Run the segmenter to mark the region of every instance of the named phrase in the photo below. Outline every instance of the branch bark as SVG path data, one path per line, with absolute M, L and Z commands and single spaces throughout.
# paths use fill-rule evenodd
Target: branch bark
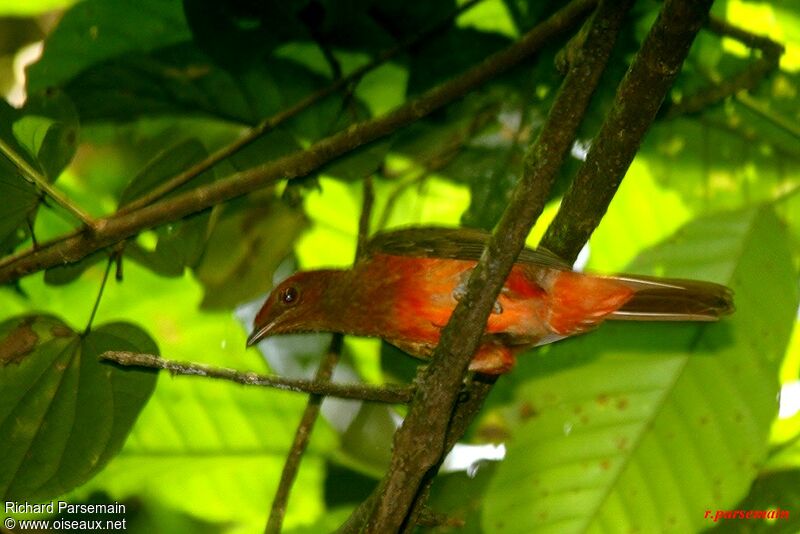
M 357 510 L 345 529 L 379 533 L 411 528 L 408 515 L 426 477 L 432 476 L 446 449 L 448 430 L 456 401 L 470 360 L 480 341 L 488 317 L 497 296 L 531 228 L 543 209 L 551 186 L 573 141 L 580 123 L 606 64 L 631 1 L 615 2 L 601 2 L 591 21 L 582 50 L 566 77 L 536 141 L 525 157 L 523 174 L 511 200 L 469 280 L 465 297 L 459 302 L 442 334 L 432 362 L 418 377 L 417 389 L 406 419 L 395 435 L 392 461 L 373 498 L 363 505 L 370 511 Z M 366 523 L 363 527 L 355 522 L 366 516 Z
M 340 384 L 257 374 L 253 372 L 245 372 L 201 364 L 163 359 L 155 355 L 120 351 L 108 351 L 100 355 L 100 359 L 126 366 L 142 367 L 165 370 L 177 375 L 198 376 L 226 380 L 245 385 L 267 387 L 296 392 L 341 398 L 393 404 L 409 403 L 414 388 L 406 386 L 385 385 L 380 387 L 363 384 Z
M 566 194 L 559 210 L 542 241 L 542 246 L 572 263 L 604 215 L 640 145 L 686 57 L 697 33 L 706 21 L 712 0 L 667 0 L 635 59 L 618 88 L 612 108 L 588 151 L 586 160 Z
M 595 4 L 594 0 L 575 0 L 546 22 L 534 28 L 514 44 L 484 60 L 461 75 L 438 86 L 384 116 L 359 123 L 320 141 L 306 149 L 252 169 L 237 173 L 209 185 L 197 188 L 129 213 L 111 216 L 96 221 L 97 230 L 91 234 L 83 233 L 64 240 L 42 245 L 37 251 L 7 262 L 0 262 L 0 285 L 28 274 L 54 266 L 77 261 L 89 254 L 130 237 L 143 230 L 178 219 L 250 192 L 280 180 L 305 176 L 319 167 L 356 148 L 386 136 L 466 94 L 470 90 L 516 65 L 573 25 Z

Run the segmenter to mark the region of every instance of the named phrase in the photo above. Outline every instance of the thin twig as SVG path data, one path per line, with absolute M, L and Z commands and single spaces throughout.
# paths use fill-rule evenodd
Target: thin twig
M 296 431 L 292 445 L 286 458 L 277 490 L 273 499 L 267 524 L 265 530 L 265 534 L 278 534 L 281 530 L 291 490 L 304 454 L 310 440 L 311 433 L 318 418 L 324 396 L 311 394 L 309 398 Z M 368 176 L 364 182 L 364 187 L 362 205 L 359 221 L 358 244 L 356 254 L 356 260 L 364 253 L 369 233 L 369 225 L 374 199 L 372 177 Z M 328 350 L 322 360 L 314 378 L 315 383 L 321 384 L 330 382 L 334 370 L 340 358 L 343 345 L 343 334 L 334 333 Z
M 71 201 L 49 183 L 46 178 L 35 169 L 7 143 L 2 139 L 0 139 L 0 152 L 8 158 L 17 168 L 23 177 L 65 210 L 81 222 L 86 227 L 94 232 L 96 224 L 92 217 Z
M 384 116 L 352 125 L 344 131 L 319 141 L 310 147 L 252 169 L 237 173 L 208 185 L 193 189 L 129 213 L 110 216 L 97 221 L 98 228 L 93 235 L 76 235 L 65 240 L 42 244 L 38 250 L 10 261 L 0 261 L 0 285 L 37 271 L 78 260 L 93 252 L 118 242 L 149 228 L 178 219 L 253 191 L 280 180 L 305 176 L 325 164 L 363 145 L 389 135 L 457 99 L 476 87 L 516 65 L 568 29 L 595 4 L 595 0 L 575 0 L 549 19 L 532 29 L 519 40 L 503 50 L 490 56 L 460 75 L 428 91 Z
M 198 376 L 214 378 L 231 381 L 244 385 L 267 387 L 288 391 L 334 397 L 392 404 L 403 404 L 409 402 L 414 388 L 407 386 L 385 385 L 381 387 L 363 384 L 318 383 L 312 380 L 296 379 L 254 373 L 196 363 L 167 360 L 154 355 L 121 351 L 108 351 L 100 355 L 100 359 L 112 361 L 121 365 L 162 369 L 178 375 Z
M 522 178 L 515 188 L 513 196 L 483 254 L 470 275 L 465 296 L 460 300 L 443 330 L 431 364 L 418 378 L 416 392 L 403 424 L 395 434 L 391 464 L 377 490 L 365 525 L 348 524 L 346 528 L 372 533 L 395 532 L 409 524 L 409 514 L 426 478 L 442 459 L 446 446 L 448 429 L 468 365 L 478 346 L 496 298 L 535 221 L 543 209 L 551 186 L 574 139 L 579 125 L 610 55 L 623 20 L 632 1 L 616 2 L 600 2 L 586 36 L 584 53 L 580 54 L 567 75 L 536 141 L 526 155 Z
M 324 396 L 312 394 L 309 398 L 300 421 L 296 430 L 292 445 L 286 457 L 278 487 L 274 496 L 264 534 L 278 534 L 281 530 L 291 490 L 304 454 L 310 440 L 312 430 L 319 415 Z M 329 384 L 335 367 L 340 359 L 343 343 L 343 338 L 342 334 L 334 333 L 328 351 L 322 360 L 314 378 L 315 383 L 322 384 Z
M 794 122 L 772 111 L 762 103 L 757 100 L 745 92 L 741 92 L 734 95 L 737 101 L 749 110 L 778 127 L 797 139 L 800 139 L 800 127 Z
M 757 35 L 715 17 L 710 17 L 707 25 L 709 30 L 722 37 L 730 37 L 753 49 L 761 50 L 761 57 L 751 63 L 741 71 L 699 90 L 695 93 L 687 96 L 679 102 L 665 106 L 665 117 L 670 118 L 700 112 L 713 105 L 718 103 L 731 96 L 753 89 L 769 74 L 778 69 L 781 55 L 785 52 L 783 45 L 763 36 Z

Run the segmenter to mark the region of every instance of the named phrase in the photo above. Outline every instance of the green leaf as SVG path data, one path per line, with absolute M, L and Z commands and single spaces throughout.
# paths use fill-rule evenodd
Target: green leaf
M 0 460 L 0 491 L 6 500 L 18 501 L 49 498 L 64 493 L 89 479 L 119 452 L 139 413 L 146 403 L 155 386 L 155 373 L 138 370 L 125 370 L 98 361 L 99 355 L 108 350 L 126 350 L 157 354 L 157 347 L 144 331 L 128 323 L 115 323 L 102 326 L 81 337 L 54 316 L 32 315 L 8 320 L 0 325 L 0 387 L 5 401 L 0 408 L 0 435 L 4 436 L 3 454 Z
M 708 507 L 728 509 L 744 495 L 765 456 L 770 425 L 777 411 L 778 370 L 796 314 L 798 297 L 785 229 L 769 208 L 730 213 L 694 220 L 663 244 L 643 253 L 629 270 L 710 280 L 729 284 L 736 292 L 737 313 L 718 324 L 605 324 L 596 332 L 555 344 L 540 357 L 526 356 L 511 376 L 514 400 L 506 410 L 512 435 L 506 459 L 502 462 L 487 494 L 483 518 L 484 529 L 493 532 L 557 531 L 561 532 L 663 530 L 690 532 L 707 525 L 703 515 Z
M 508 45 L 510 39 L 495 33 L 487 33 L 472 29 L 452 28 L 450 30 L 439 34 L 422 44 L 419 52 L 413 55 L 409 68 L 408 95 L 414 95 L 419 94 L 435 85 L 456 75 Z
M 301 146 L 292 135 L 282 129 L 277 129 L 260 136 L 256 139 L 231 156 L 230 161 L 234 168 L 238 170 L 244 170 L 252 168 L 301 149 Z
M 178 276 L 182 274 L 185 267 L 195 265 L 204 249 L 206 241 L 210 214 L 210 209 L 174 222 L 156 228 L 157 243 L 154 250 L 149 250 L 134 242 L 128 248 L 128 257 L 156 272 L 165 276 Z M 133 179 L 123 191 L 120 200 L 120 206 L 124 206 L 148 193 L 169 179 L 207 157 L 208 153 L 202 143 L 193 138 L 184 141 L 160 153 L 140 172 Z M 215 177 L 215 171 L 211 168 L 164 196 L 169 197 L 213 181 Z
M 76 111 L 68 98 L 59 91 L 49 91 L 42 94 L 32 95 L 22 110 L 13 109 L 4 101 L 0 101 L 0 137 L 13 153 L 13 157 L 19 158 L 38 171 L 50 182 L 55 181 L 65 167 L 72 159 L 76 151 L 78 123 Z M 27 238 L 39 205 L 40 196 L 37 189 L 7 155 L 0 153 L 0 198 L 4 199 L 0 204 L 0 252 L 9 250 Z
M 183 0 L 184 10 L 193 35 L 194 42 L 218 64 L 229 70 L 239 70 L 261 61 L 282 41 L 306 40 L 310 37 L 305 26 L 301 21 L 301 12 L 309 1 L 282 2 L 274 0 L 264 0 L 255 4 L 231 2 L 217 2 L 213 0 Z
M 123 0 L 112 2 L 101 0 L 86 0 L 78 3 L 65 13 L 58 25 L 48 37 L 41 59 L 28 69 L 28 90 L 33 93 L 51 87 L 61 86 L 80 72 L 100 62 L 127 53 L 149 51 L 191 39 L 180 2 L 155 0 Z
M 209 237 L 206 249 L 195 272 L 206 290 L 201 307 L 208 309 L 231 308 L 238 304 L 263 294 L 272 287 L 272 275 L 280 263 L 291 253 L 295 240 L 307 223 L 303 213 L 286 205 L 273 197 L 266 200 L 262 197 L 248 202 L 225 206 Z
M 137 174 L 123 191 L 118 204 L 122 207 L 150 192 L 168 179 L 187 169 L 192 165 L 204 159 L 208 154 L 202 143 L 196 139 L 190 138 L 164 150 L 151 160 L 148 165 Z M 214 174 L 213 170 L 207 170 L 179 188 L 170 193 L 170 196 L 197 186 L 199 184 L 206 184 L 213 180 Z
M 245 387 L 225 381 L 171 376 L 163 372 L 153 395 L 142 412 L 123 449 L 101 472 L 64 499 L 74 503 L 88 498 L 93 492 L 102 491 L 118 502 L 135 501 L 227 525 L 247 525 L 251 531 L 263 530 L 268 506 L 277 485 L 285 457 L 306 402 L 305 396 L 266 388 Z M 126 263 L 124 283 L 108 282 L 96 321 L 118 320 L 137 321 L 158 340 L 161 353 L 173 359 L 268 373 L 268 368 L 258 351 L 245 349 L 246 332 L 230 311 L 212 312 L 197 310 L 204 290 L 188 270 L 182 278 L 164 278 L 132 262 Z M 78 281 L 55 290 L 33 275 L 20 281 L 26 299 L 11 290 L 0 290 L 0 318 L 35 308 L 63 314 L 73 322 L 83 322 L 93 303 L 102 272 L 98 265 Z M 286 520 L 286 529 L 317 520 L 323 513 L 324 454 L 336 445 L 335 435 L 324 421 L 318 422 L 292 493 Z M 2 436 L 0 450 L 5 450 Z
M 38 94 L 31 95 L 12 126 L 13 133 L 21 145 L 25 147 L 47 179 L 53 183 L 74 156 L 77 148 L 78 126 L 78 115 L 72 102 L 63 92 L 56 90 L 49 90 Z
M 174 115 L 204 116 L 241 125 L 254 125 L 262 119 L 275 114 L 328 84 L 329 80 L 290 60 L 270 57 L 249 69 L 231 72 L 222 68 L 190 42 L 183 42 L 148 53 L 134 53 L 112 58 L 80 73 L 65 85 L 65 91 L 72 96 L 83 122 L 110 121 L 129 121 L 145 116 Z M 288 128 L 300 137 L 315 139 L 329 134 L 342 109 L 342 95 L 330 95 L 288 122 Z

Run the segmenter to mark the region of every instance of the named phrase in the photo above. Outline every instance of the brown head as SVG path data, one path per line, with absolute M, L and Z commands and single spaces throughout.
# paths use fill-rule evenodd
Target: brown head
M 246 343 L 250 346 L 271 335 L 336 330 L 331 323 L 336 317 L 336 311 L 330 309 L 331 296 L 329 290 L 341 288 L 346 271 L 336 270 L 320 270 L 297 273 L 285 280 L 273 289 L 254 320 L 254 329 Z

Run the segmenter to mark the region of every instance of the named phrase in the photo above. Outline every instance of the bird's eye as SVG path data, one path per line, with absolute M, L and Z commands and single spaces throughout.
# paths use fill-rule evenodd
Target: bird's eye
M 294 304 L 297 300 L 299 295 L 298 290 L 294 287 L 290 286 L 282 290 L 280 294 L 280 299 L 284 304 L 289 305 Z

